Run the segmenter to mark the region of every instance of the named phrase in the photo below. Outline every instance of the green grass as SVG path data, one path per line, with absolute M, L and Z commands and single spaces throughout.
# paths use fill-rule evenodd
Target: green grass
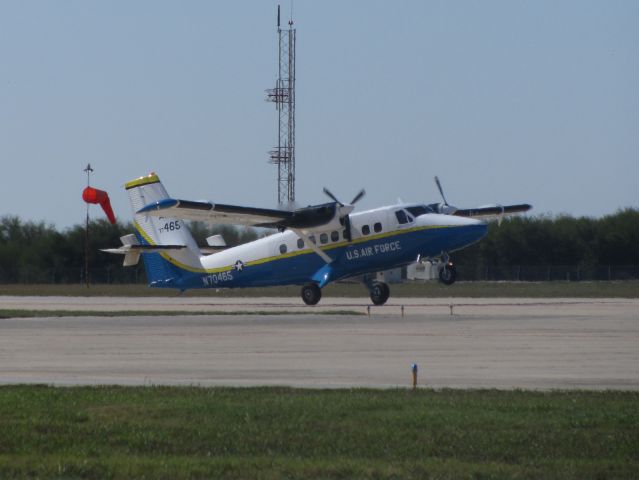
M 581 298 L 639 298 L 639 281 L 562 282 L 457 282 L 449 287 L 432 281 L 424 283 L 419 282 L 391 285 L 391 297 L 513 297 L 546 298 L 570 297 Z M 178 296 L 233 297 L 283 296 L 288 297 L 299 297 L 300 286 L 222 290 L 217 291 L 214 289 L 192 290 L 182 293 L 172 290 L 150 288 L 144 285 L 93 285 L 88 288 L 84 285 L 0 285 L 0 295 L 91 296 L 149 296 L 172 297 Z M 331 284 L 323 289 L 323 297 L 369 297 L 366 289 L 360 284 Z
M 301 390 L 282 388 L 254 388 L 248 389 L 177 387 L 86 387 L 0 386 L 0 478 L 338 478 L 460 478 L 581 479 L 636 478 L 639 471 L 639 392 L 570 392 L 386 390 Z

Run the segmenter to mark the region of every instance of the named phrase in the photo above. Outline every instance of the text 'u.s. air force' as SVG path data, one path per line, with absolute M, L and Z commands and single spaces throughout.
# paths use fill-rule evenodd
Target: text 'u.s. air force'
M 347 260 L 352 260 L 369 257 L 377 255 L 389 253 L 401 250 L 401 245 L 399 240 L 391 242 L 381 243 L 370 246 L 352 249 L 346 251 L 346 256 Z

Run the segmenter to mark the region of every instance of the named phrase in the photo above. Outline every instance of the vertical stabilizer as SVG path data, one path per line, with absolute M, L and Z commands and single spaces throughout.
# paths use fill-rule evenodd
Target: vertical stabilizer
M 178 288 L 183 288 L 187 278 L 191 272 L 197 272 L 202 270 L 200 259 L 201 253 L 189 230 L 182 220 L 168 217 L 156 217 L 135 213 L 145 206 L 170 197 L 156 174 L 152 173 L 148 176 L 139 178 L 125 184 L 133 212 L 137 238 L 142 245 L 182 245 L 188 247 L 174 252 L 150 253 L 142 253 L 150 286 Z

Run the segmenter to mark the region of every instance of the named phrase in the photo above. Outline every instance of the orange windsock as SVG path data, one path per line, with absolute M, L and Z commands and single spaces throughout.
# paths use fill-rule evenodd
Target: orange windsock
M 95 204 L 99 204 L 102 208 L 111 224 L 115 224 L 116 222 L 115 216 L 111 206 L 109 198 L 107 192 L 102 190 L 96 189 L 89 186 L 84 189 L 82 196 L 83 200 L 87 203 Z

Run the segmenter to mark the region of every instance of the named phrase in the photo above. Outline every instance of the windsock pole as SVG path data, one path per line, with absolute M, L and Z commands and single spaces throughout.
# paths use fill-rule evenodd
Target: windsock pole
M 86 206 L 86 217 L 85 240 L 85 278 L 86 286 L 88 289 L 90 285 L 89 270 L 89 204 L 87 201 Z M 90 174 L 93 170 L 89 162 L 84 170 L 87 176 L 87 187 L 91 186 L 90 185 Z

